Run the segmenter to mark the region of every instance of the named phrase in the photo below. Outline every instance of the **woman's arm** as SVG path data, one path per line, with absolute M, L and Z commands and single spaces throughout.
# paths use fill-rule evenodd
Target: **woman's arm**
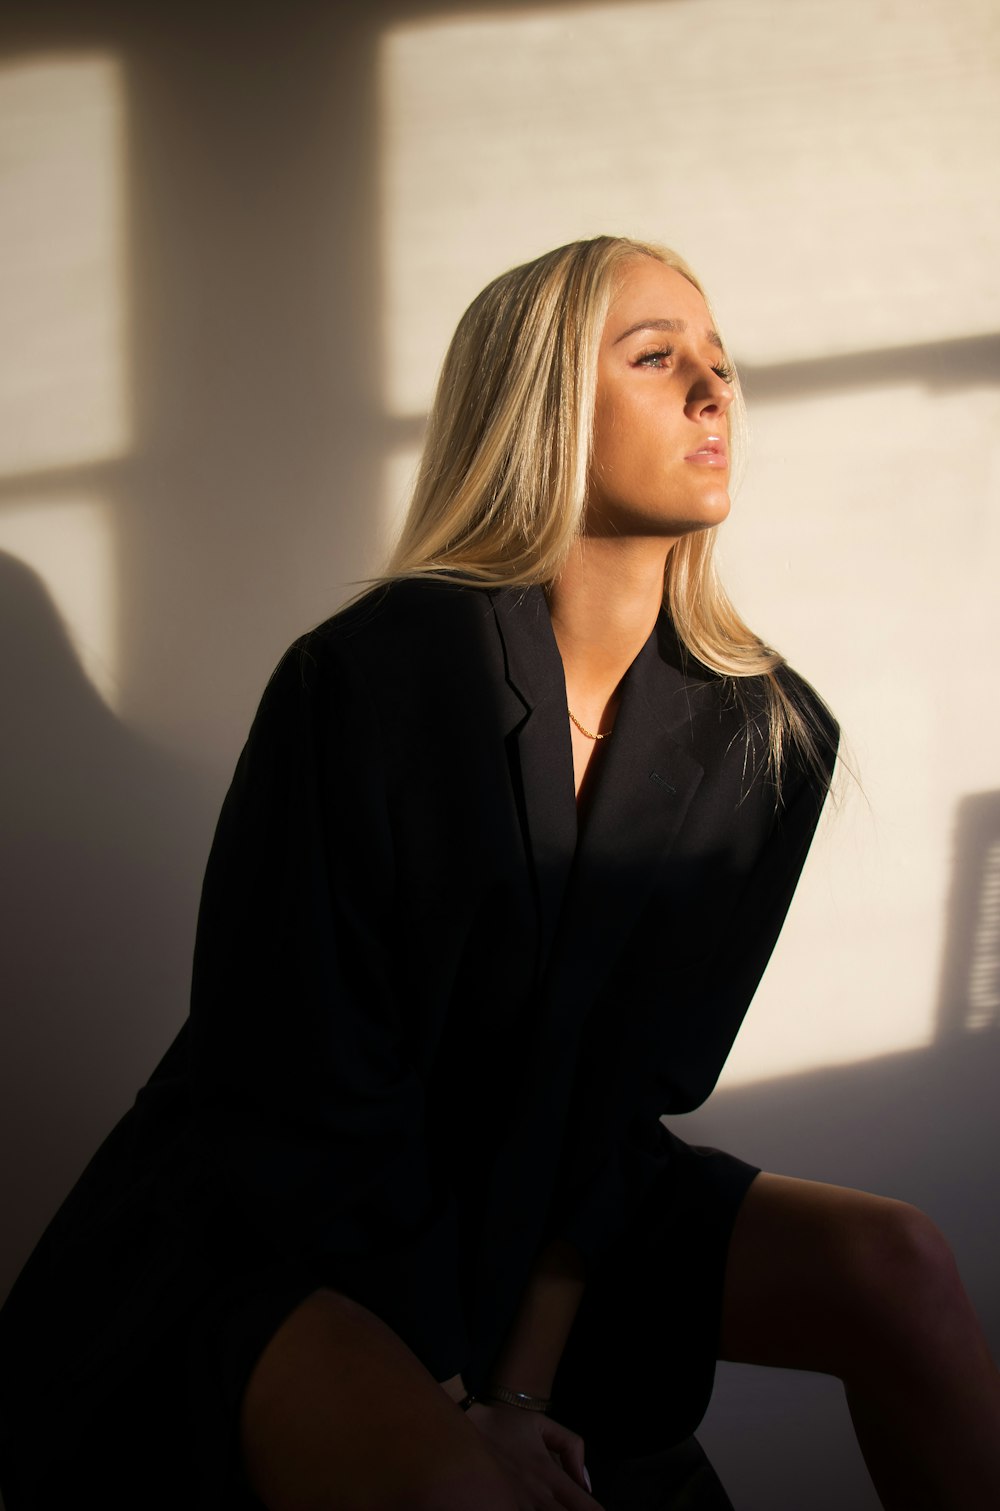
M 286 655 L 268 685 L 221 814 L 206 874 L 198 930 L 192 999 L 192 1081 L 206 1174 L 226 1234 L 263 1270 L 294 1277 L 304 1292 L 324 1284 L 350 1295 L 388 1322 L 440 1381 L 462 1366 L 470 1351 L 461 1301 L 457 1197 L 432 1161 L 425 1125 L 425 1087 L 411 1060 L 407 994 L 396 970 L 392 919 L 407 894 L 396 876 L 383 740 L 365 679 L 336 644 L 313 637 Z
M 501 1351 L 490 1383 L 505 1385 L 509 1389 L 546 1397 L 550 1395 L 556 1372 L 585 1288 L 584 1266 L 580 1254 L 564 1240 L 553 1239 L 545 1248 L 530 1272 L 517 1314 Z M 460 1402 L 468 1392 L 460 1373 L 440 1384 L 454 1401 Z
M 544 1248 L 531 1271 L 514 1321 L 498 1357 L 490 1383 L 504 1385 L 509 1389 L 546 1397 L 550 1395 L 555 1375 L 585 1288 L 585 1268 L 579 1252 L 565 1240 L 553 1239 Z

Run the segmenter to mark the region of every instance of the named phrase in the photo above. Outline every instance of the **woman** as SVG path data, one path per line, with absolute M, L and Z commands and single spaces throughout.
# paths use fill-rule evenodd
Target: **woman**
M 707 1406 L 716 1356 L 835 1373 L 844 1380 L 861 1444 L 885 1507 L 996 1506 L 1000 1383 L 941 1234 L 908 1204 L 764 1173 L 729 1154 L 685 1146 L 659 1120 L 699 1105 L 714 1084 L 774 945 L 815 827 L 834 763 L 837 729 L 816 694 L 742 624 L 710 573 L 714 528 L 726 517 L 736 382 L 697 280 L 673 252 L 604 236 L 559 249 L 494 281 L 464 315 L 445 361 L 413 504 L 385 579 L 289 650 L 268 685 L 224 806 L 204 882 L 190 1019 L 41 1238 L 1 1316 L 6 1511 L 51 1507 L 96 1488 L 104 1505 L 505 1511 L 602 1505 L 582 1455 L 644 1454 L 688 1438 Z

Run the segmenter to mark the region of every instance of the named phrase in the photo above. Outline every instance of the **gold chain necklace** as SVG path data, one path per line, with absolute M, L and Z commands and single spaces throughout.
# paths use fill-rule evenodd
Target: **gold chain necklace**
M 603 733 L 594 733 L 585 728 L 567 706 L 570 719 L 577 728 L 588 738 L 597 741 L 605 739 L 614 731 L 612 729 Z

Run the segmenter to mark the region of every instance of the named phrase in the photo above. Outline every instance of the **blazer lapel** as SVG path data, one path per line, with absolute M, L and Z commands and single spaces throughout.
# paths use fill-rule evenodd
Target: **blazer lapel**
M 505 657 L 506 700 L 502 709 L 512 781 L 532 868 L 540 930 L 538 969 L 543 971 L 555 937 L 577 841 L 577 823 L 572 757 L 562 662 L 541 587 L 490 590 Z
M 704 770 L 683 744 L 690 683 L 677 664 L 676 636 L 664 611 L 625 677 L 613 735 L 604 749 L 586 822 L 579 837 L 564 673 L 543 590 L 535 587 L 489 590 L 505 654 L 506 689 L 503 713 L 511 772 L 533 869 L 540 920 L 541 1003 L 538 1027 L 556 1043 L 599 992 L 650 892 L 660 865 L 671 851 Z
M 658 871 L 671 851 L 703 775 L 703 768 L 681 743 L 688 718 L 688 680 L 667 656 L 676 644 L 667 615 L 662 611 L 656 626 L 626 675 L 614 729 L 602 756 L 587 820 L 579 841 L 545 986 L 550 1030 L 558 1037 L 580 1016 L 580 1003 L 588 1006 L 597 997 L 648 898 Z

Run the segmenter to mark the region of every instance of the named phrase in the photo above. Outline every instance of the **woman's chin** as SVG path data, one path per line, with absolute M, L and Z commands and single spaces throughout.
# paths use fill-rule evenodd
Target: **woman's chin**
M 730 511 L 730 499 L 727 491 L 721 489 L 709 496 L 704 496 L 694 505 L 686 510 L 673 510 L 666 512 L 660 522 L 662 533 L 679 537 L 713 527 L 726 519 Z
M 727 518 L 731 505 L 728 488 L 725 481 L 706 478 L 701 487 L 686 490 L 679 496 L 664 499 L 662 507 L 656 510 L 658 524 L 663 534 L 681 536 L 716 526 Z
M 729 490 L 719 487 L 705 490 L 697 499 L 673 500 L 666 504 L 628 505 L 591 504 L 586 512 L 585 534 L 600 537 L 654 536 L 668 538 L 677 538 L 713 527 L 726 519 L 730 511 Z

